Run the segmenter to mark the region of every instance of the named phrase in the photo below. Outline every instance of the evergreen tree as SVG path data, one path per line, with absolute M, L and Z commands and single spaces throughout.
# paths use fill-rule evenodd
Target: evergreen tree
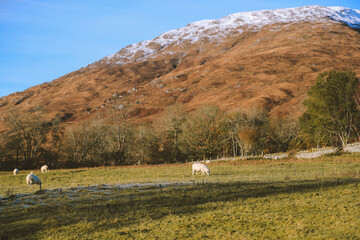
M 359 113 L 356 107 L 356 103 L 354 98 L 358 85 L 358 80 L 356 77 L 354 72 L 350 71 L 341 72 L 337 71 L 332 71 L 319 74 L 313 87 L 312 86 L 308 92 L 309 98 L 302 103 L 307 109 L 305 113 L 300 117 L 299 121 L 301 129 L 304 133 L 311 135 L 317 144 L 335 143 L 340 146 L 344 147 L 352 136 L 354 136 L 356 127 L 359 123 Z

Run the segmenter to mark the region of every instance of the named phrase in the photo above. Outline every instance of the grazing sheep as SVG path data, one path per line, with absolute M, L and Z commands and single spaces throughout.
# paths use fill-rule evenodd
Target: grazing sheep
M 39 185 L 41 191 L 41 187 L 42 183 L 38 176 L 34 175 L 33 174 L 33 170 L 31 173 L 27 175 L 26 179 L 26 183 L 29 185 L 35 184 Z
M 199 163 L 194 163 L 192 166 L 192 175 L 194 175 L 194 173 L 201 172 L 201 174 L 205 174 L 209 175 L 210 174 L 210 170 L 205 164 Z
M 49 170 L 48 165 L 43 165 L 41 168 L 41 172 L 44 173 L 45 172 L 49 172 Z
M 41 181 L 39 177 L 33 174 L 35 172 L 31 171 L 31 173 L 26 176 L 26 181 L 27 185 L 34 184 L 36 184 L 40 186 L 40 191 L 41 189 Z
M 16 175 L 20 172 L 19 171 L 16 167 L 13 171 L 13 174 Z
M 206 160 L 205 162 L 206 164 L 212 162 L 210 160 Z

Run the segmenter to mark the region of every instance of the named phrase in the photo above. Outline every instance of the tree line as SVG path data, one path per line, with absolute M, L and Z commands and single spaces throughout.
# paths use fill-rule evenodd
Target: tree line
M 358 131 L 360 122 L 358 98 L 356 92 L 358 85 L 358 80 L 352 71 L 341 72 L 331 71 L 319 75 L 314 86 L 309 90 L 307 100 L 303 101 L 307 110 L 298 120 L 290 117 L 270 117 L 268 112 L 262 109 L 254 109 L 227 114 L 215 106 L 204 106 L 190 113 L 186 112 L 181 104 L 176 104 L 166 109 L 160 118 L 152 123 L 135 124 L 130 121 L 125 111 L 115 106 L 108 109 L 106 115 L 100 115 L 93 119 L 64 129 L 59 118 L 49 122 L 43 118 L 39 109 L 34 109 L 32 113 L 20 115 L 15 111 L 10 112 L 5 120 L 8 127 L 6 132 L 0 136 L 0 169 L 9 170 L 14 168 L 27 169 L 37 168 L 46 163 L 52 168 L 68 168 L 102 166 L 111 166 L 137 164 L 151 164 L 183 162 L 196 160 L 255 155 L 260 155 L 265 153 L 293 151 L 310 147 L 328 145 L 344 146 L 348 141 L 356 141 L 359 137 Z

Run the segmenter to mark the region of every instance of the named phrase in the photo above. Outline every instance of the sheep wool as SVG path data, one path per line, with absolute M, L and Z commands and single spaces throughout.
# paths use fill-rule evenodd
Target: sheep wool
M 192 166 L 192 175 L 197 174 L 195 173 L 200 172 L 201 174 L 205 174 L 210 175 L 210 170 L 205 164 L 199 163 L 194 163 Z
M 44 173 L 45 172 L 49 172 L 49 170 L 48 165 L 43 165 L 41 168 L 41 172 Z
M 31 185 L 35 184 L 39 185 L 41 191 L 41 187 L 42 183 L 39 177 L 35 175 L 33 175 L 33 170 L 31 173 L 27 175 L 26 179 L 26 183 L 29 185 Z

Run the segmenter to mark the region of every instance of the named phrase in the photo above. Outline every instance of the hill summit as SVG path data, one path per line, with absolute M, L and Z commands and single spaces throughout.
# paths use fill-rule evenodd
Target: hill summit
M 159 54 L 175 54 L 170 48 L 186 43 L 193 44 L 199 41 L 220 42 L 224 41 L 230 35 L 239 35 L 247 31 L 258 31 L 263 27 L 267 25 L 304 22 L 328 23 L 330 19 L 336 22 L 342 22 L 354 28 L 360 28 L 360 11 L 342 7 L 307 6 L 305 7 L 259 11 L 249 12 L 243 12 L 237 13 L 215 20 L 204 20 L 191 23 L 185 27 L 167 32 L 154 39 L 132 44 L 126 47 L 117 53 L 105 57 L 96 63 L 109 64 L 113 63 L 121 65 L 132 62 L 149 60 Z M 279 30 L 277 26 L 272 29 L 275 31 Z

